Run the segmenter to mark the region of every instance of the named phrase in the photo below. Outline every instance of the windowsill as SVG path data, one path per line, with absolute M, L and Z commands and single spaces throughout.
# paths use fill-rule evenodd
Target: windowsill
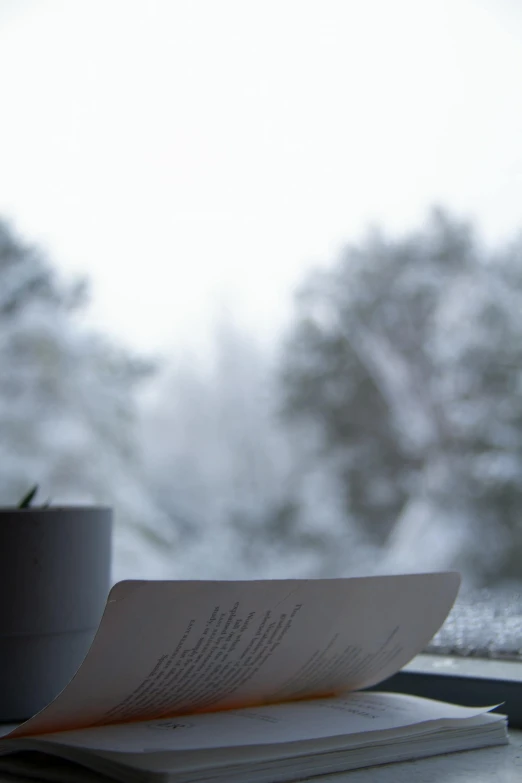
M 439 674 L 513 681 L 522 681 L 522 662 L 506 661 L 495 659 L 483 659 L 468 657 L 455 657 L 433 654 L 420 654 L 404 667 L 402 671 Z
M 469 706 L 482 706 L 499 705 L 498 711 L 508 715 L 510 729 L 522 729 L 522 662 L 505 661 L 494 659 L 461 658 L 430 654 L 418 656 L 398 673 L 383 683 L 378 684 L 375 689 L 401 692 Z

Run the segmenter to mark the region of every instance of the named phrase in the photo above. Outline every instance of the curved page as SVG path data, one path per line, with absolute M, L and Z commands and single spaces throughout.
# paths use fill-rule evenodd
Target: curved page
M 445 573 L 320 580 L 289 580 L 230 582 L 125 581 L 115 585 L 110 594 L 100 627 L 89 652 L 73 680 L 49 706 L 9 735 L 24 736 L 90 726 L 151 719 L 158 717 L 242 707 L 325 695 L 368 687 L 392 675 L 425 647 L 447 616 L 461 583 L 458 573 Z

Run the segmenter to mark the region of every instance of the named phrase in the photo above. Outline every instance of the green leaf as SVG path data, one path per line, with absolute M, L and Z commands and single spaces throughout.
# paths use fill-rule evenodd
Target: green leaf
M 33 500 L 37 493 L 38 489 L 38 485 L 34 485 L 24 497 L 23 497 L 18 506 L 19 509 L 24 509 L 30 507 Z

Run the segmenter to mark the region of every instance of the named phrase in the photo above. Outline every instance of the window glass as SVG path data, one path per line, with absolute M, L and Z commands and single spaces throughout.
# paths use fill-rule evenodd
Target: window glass
M 114 577 L 220 578 L 289 577 L 458 569 L 464 577 L 463 604 L 434 643 L 437 649 L 515 657 L 521 654 L 520 602 L 512 598 L 522 583 L 522 202 L 521 5 L 515 0 L 365 0 L 265 0 L 262 4 L 228 0 L 118 0 L 71 3 L 54 0 L 4 0 L 0 7 L 0 66 L 3 110 L 0 134 L 0 503 L 15 503 L 35 482 L 52 501 L 113 504 L 116 516 Z

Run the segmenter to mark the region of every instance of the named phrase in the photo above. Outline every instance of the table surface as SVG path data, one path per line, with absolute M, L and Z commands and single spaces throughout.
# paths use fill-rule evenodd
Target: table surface
M 510 741 L 509 745 L 437 756 L 408 762 L 403 762 L 313 778 L 313 783 L 405 783 L 441 783 L 494 783 L 522 783 L 522 731 L 509 731 Z M 0 774 L 0 783 L 34 783 L 34 780 L 18 777 L 8 776 Z M 0 725 L 0 737 L 15 726 Z

